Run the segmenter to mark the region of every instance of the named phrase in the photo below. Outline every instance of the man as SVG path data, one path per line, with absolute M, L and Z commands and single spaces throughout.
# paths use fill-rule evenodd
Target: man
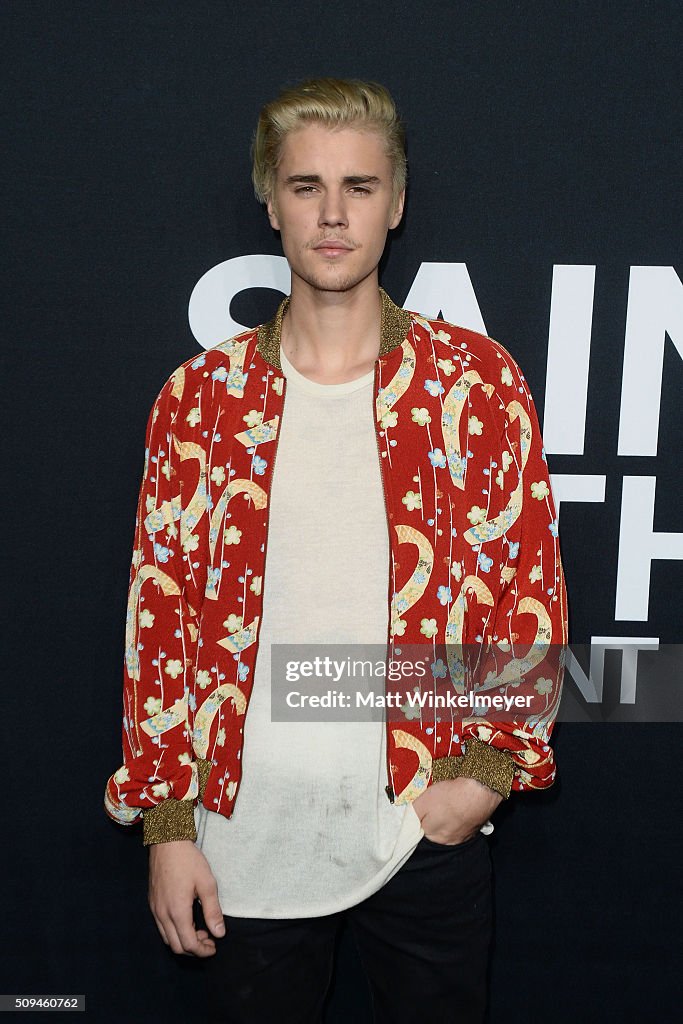
M 123 729 L 124 763 L 108 782 L 104 804 L 111 818 L 128 825 L 142 815 L 150 859 L 150 905 L 162 938 L 175 953 L 207 958 L 208 1001 L 198 1020 L 317 1022 L 329 982 L 337 924 L 346 914 L 368 976 L 377 1021 L 478 1021 L 482 1019 L 491 921 L 490 816 L 510 791 L 548 787 L 556 775 L 549 740 L 562 668 L 549 676 L 549 647 L 566 643 L 567 610 L 555 511 L 536 413 L 521 370 L 503 346 L 479 334 L 401 310 L 378 286 L 378 267 L 388 232 L 401 221 L 406 190 L 403 132 L 389 93 L 372 83 L 323 79 L 287 90 L 261 111 L 254 147 L 254 183 L 291 268 L 291 293 L 272 320 L 187 361 L 168 379 L 150 414 L 129 594 Z M 427 650 L 433 673 L 459 694 L 530 692 L 543 702 L 531 717 L 482 714 L 480 708 L 417 711 L 405 703 L 385 721 L 274 722 L 270 700 L 285 683 L 271 672 L 270 651 L 283 644 L 388 645 L 393 655 L 413 644 Z

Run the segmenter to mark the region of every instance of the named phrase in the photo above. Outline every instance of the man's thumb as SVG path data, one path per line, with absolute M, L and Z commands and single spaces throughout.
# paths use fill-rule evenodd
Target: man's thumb
M 217 892 L 214 890 L 200 899 L 204 921 L 208 929 L 214 936 L 219 937 L 225 935 L 225 924 L 221 907 L 217 896 Z

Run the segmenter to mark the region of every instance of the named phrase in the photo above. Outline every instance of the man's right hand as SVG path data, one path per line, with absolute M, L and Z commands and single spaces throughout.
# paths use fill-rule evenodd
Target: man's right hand
M 216 954 L 216 943 L 207 931 L 195 929 L 192 910 L 194 899 L 199 897 L 205 922 L 214 936 L 221 937 L 225 934 L 225 926 L 219 901 L 216 882 L 205 856 L 190 839 L 149 845 L 149 905 L 162 938 L 174 953 L 206 957 Z

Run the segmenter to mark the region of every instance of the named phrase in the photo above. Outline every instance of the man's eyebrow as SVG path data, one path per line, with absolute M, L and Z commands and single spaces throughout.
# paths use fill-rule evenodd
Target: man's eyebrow
M 321 176 L 316 174 L 298 174 L 288 176 L 285 180 L 286 185 L 298 183 L 315 184 L 320 184 L 322 180 Z M 348 175 L 343 178 L 342 182 L 349 185 L 368 184 L 375 184 L 380 181 L 379 177 L 372 175 Z
M 302 183 L 321 183 L 321 176 L 313 174 L 300 174 L 298 175 L 290 175 L 285 180 L 285 184 Z
M 343 180 L 345 184 L 372 184 L 377 183 L 380 181 L 379 177 L 371 175 L 354 175 L 352 176 L 346 176 Z

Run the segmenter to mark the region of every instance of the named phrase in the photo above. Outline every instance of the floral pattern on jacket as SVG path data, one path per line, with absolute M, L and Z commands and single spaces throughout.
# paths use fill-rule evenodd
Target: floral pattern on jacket
M 564 658 L 555 659 L 553 672 L 534 652 L 567 644 L 567 605 L 555 509 L 540 429 L 531 394 L 519 366 L 501 343 L 469 330 L 397 309 L 383 292 L 383 308 L 394 315 L 375 364 L 374 412 L 390 534 L 388 589 L 391 648 L 399 644 L 433 644 L 435 659 L 445 649 L 451 676 L 462 670 L 458 644 L 482 651 L 499 693 L 523 683 L 545 701 L 540 715 L 504 721 L 476 714 L 405 715 L 387 722 L 388 796 L 406 804 L 437 779 L 465 773 L 501 791 L 547 788 L 556 772 L 550 738 L 559 700 Z M 183 823 L 171 836 L 195 838 L 191 809 L 198 797 L 209 809 L 230 817 L 239 788 L 244 726 L 253 680 L 263 602 L 269 499 L 280 421 L 286 413 L 286 382 L 279 366 L 279 331 L 284 303 L 274 322 L 246 332 L 184 362 L 169 378 L 152 407 L 147 426 L 144 470 L 138 503 L 127 606 L 123 703 L 123 763 L 107 782 L 104 807 L 114 820 L 129 825 L 146 809 L 181 811 Z

